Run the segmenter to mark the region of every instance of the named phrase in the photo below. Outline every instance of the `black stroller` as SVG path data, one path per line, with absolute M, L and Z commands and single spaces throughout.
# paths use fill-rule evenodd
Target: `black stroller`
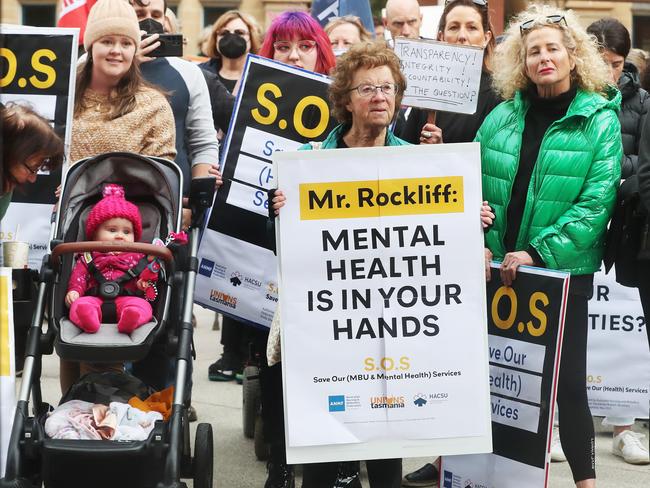
M 53 227 L 52 252 L 44 258 L 39 277 L 38 296 L 27 341 L 25 365 L 10 439 L 5 476 L 0 482 L 0 487 L 53 487 L 58 488 L 85 487 L 126 487 L 179 488 L 187 486 L 180 478 L 193 478 L 195 488 L 211 488 L 213 477 L 213 442 L 211 424 L 198 424 L 193 457 L 191 453 L 187 405 L 189 394 L 185 385 L 192 348 L 192 309 L 197 262 L 199 226 L 212 201 L 214 190 L 214 178 L 193 180 L 190 199 L 193 216 L 188 245 L 162 247 L 151 244 L 84 242 L 85 221 L 92 206 L 100 199 L 103 184 L 116 183 L 125 186 L 127 198 L 139 207 L 143 223 L 142 240 L 146 242 L 180 230 L 182 203 L 182 175 L 179 168 L 170 161 L 127 153 L 110 153 L 79 161 L 65 176 L 58 210 Z M 41 384 L 42 355 L 52 353 L 54 347 L 61 358 L 74 361 L 95 362 L 136 361 L 144 358 L 153 346 L 161 347 L 177 360 L 172 412 L 168 422 L 158 421 L 145 441 L 75 440 L 50 439 L 45 435 L 44 422 L 50 406 L 42 401 Z M 86 334 L 68 321 L 64 298 L 75 252 L 105 251 L 135 251 L 164 260 L 165 278 L 158 283 L 158 297 L 154 305 L 154 319 L 129 335 L 116 333 L 115 327 L 102 327 L 97 334 Z M 47 310 L 47 326 L 44 332 L 41 327 Z M 29 412 L 30 394 L 33 400 L 33 417 Z

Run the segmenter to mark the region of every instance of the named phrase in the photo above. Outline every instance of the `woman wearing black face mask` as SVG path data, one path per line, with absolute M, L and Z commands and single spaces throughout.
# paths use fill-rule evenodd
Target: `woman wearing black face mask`
M 249 52 L 255 54 L 260 46 L 259 28 L 255 20 L 248 15 L 236 10 L 232 10 L 225 13 L 214 23 L 211 36 L 208 43 L 207 52 L 211 59 L 199 66 L 215 73 L 226 88 L 232 93 L 243 72 L 246 56 Z
M 230 10 L 221 15 L 214 23 L 207 47 L 207 54 L 212 59 L 198 66 L 215 74 L 230 93 L 234 93 L 235 88 L 242 74 L 248 52 L 256 54 L 260 46 L 260 30 L 255 20 L 247 14 L 236 10 Z M 221 343 L 223 347 L 223 355 L 208 367 L 208 376 L 211 381 L 228 381 L 235 380 L 237 374 L 241 374 L 246 360 L 251 342 L 260 342 L 256 337 L 260 334 L 256 329 L 229 317 L 223 316 Z M 263 345 L 259 350 L 265 350 Z

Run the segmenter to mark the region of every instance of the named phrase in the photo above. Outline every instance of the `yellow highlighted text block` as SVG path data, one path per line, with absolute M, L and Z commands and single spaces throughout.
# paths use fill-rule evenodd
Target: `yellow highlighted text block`
M 0 275 L 0 376 L 10 376 L 10 352 L 9 307 L 10 305 L 8 297 L 11 285 L 11 277 L 4 275 Z
M 301 220 L 310 220 L 371 217 L 405 215 L 449 213 L 462 213 L 464 209 L 464 189 L 462 176 L 450 176 L 446 177 L 431 177 L 344 182 L 310 183 L 299 184 Z

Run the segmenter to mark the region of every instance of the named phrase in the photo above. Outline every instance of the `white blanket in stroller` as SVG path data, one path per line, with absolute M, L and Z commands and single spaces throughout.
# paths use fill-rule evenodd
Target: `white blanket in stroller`
M 127 404 L 118 402 L 111 402 L 109 406 L 77 400 L 72 400 L 61 405 L 51 412 L 45 422 L 45 431 L 48 437 L 55 439 L 96 440 L 133 441 L 145 440 L 153 428 L 155 420 L 163 420 L 162 415 L 156 411 L 144 412 Z

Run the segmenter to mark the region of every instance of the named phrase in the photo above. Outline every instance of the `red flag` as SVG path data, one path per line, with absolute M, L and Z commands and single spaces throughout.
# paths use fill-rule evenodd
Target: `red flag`
M 80 29 L 79 40 L 79 44 L 83 44 L 84 33 L 88 15 L 90 10 L 97 0 L 61 0 L 62 3 L 60 15 L 57 23 L 57 27 L 76 27 Z

